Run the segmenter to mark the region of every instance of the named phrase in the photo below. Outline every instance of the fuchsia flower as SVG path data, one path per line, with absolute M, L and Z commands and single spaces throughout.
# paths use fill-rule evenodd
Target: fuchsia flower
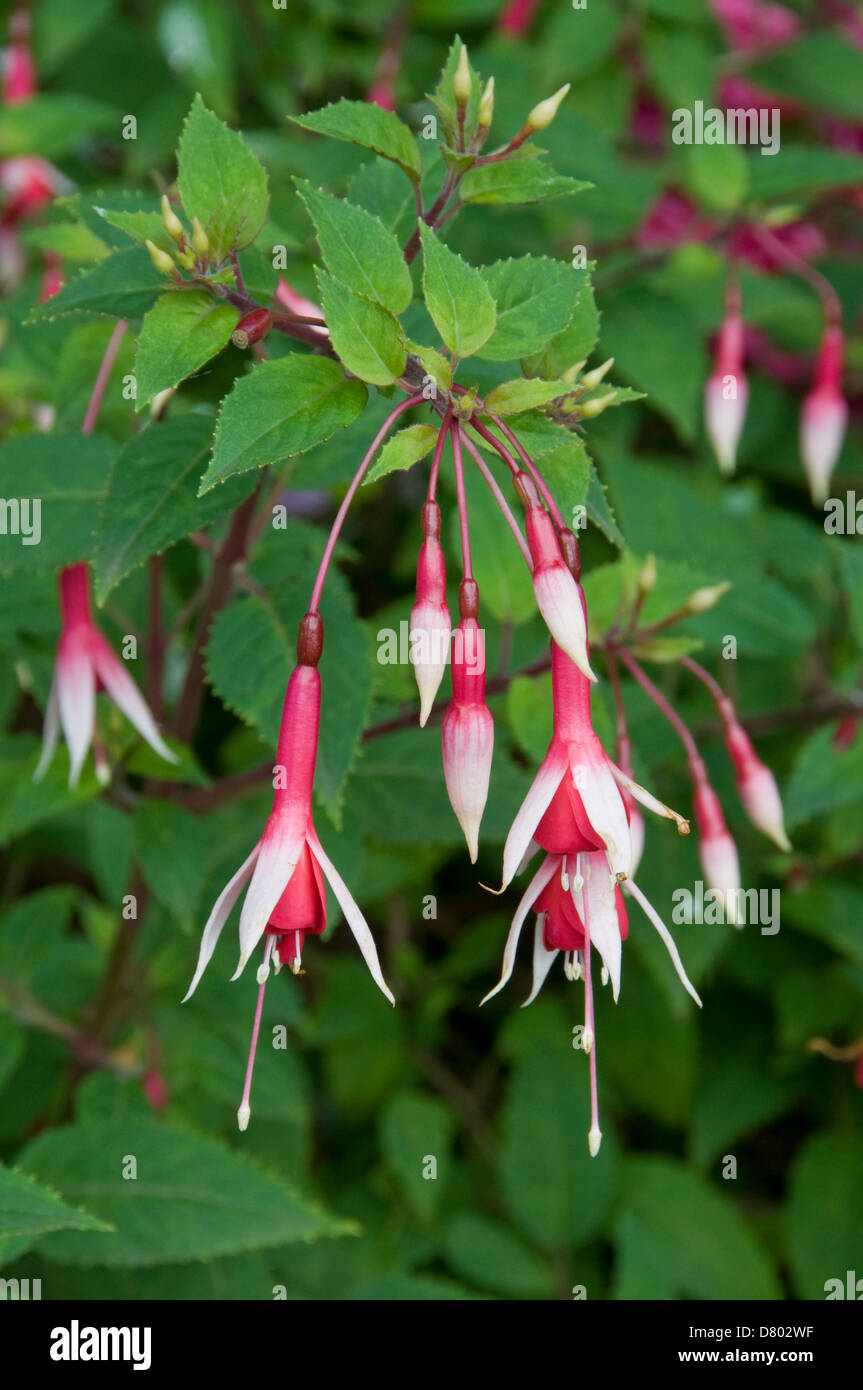
M 843 333 L 840 324 L 830 323 L 825 329 L 819 349 L 812 386 L 803 403 L 800 422 L 800 448 L 813 502 L 820 504 L 826 499 L 831 477 L 842 448 L 848 417 L 848 406 L 842 394 Z
M 498 18 L 497 27 L 500 32 L 514 38 L 522 37 L 528 35 L 539 0 L 508 0 Z
M 37 780 L 43 776 L 55 752 L 61 726 L 65 736 L 70 756 L 69 787 L 76 785 L 90 745 L 94 743 L 97 775 L 105 783 L 109 775 L 97 734 L 95 697 L 98 689 L 104 689 L 149 745 L 163 758 L 176 763 L 177 757 L 163 741 L 147 704 L 125 667 L 92 621 L 88 590 L 89 574 L 87 564 L 79 563 L 62 570 L 59 580 L 62 629 L 52 686 L 45 718 L 42 754 L 35 773 Z
M 591 1058 L 592 1123 L 588 1141 L 592 1155 L 598 1152 L 601 1136 L 598 1124 L 590 963 L 591 945 L 597 948 L 617 999 L 620 984 L 621 942 L 627 931 L 626 914 L 619 893 L 620 883 L 639 903 L 665 943 L 682 984 L 699 1005 L 700 1001 L 685 973 L 674 942 L 664 924 L 632 880 L 632 845 L 623 794 L 624 790 L 661 815 L 675 820 L 681 833 L 689 832 L 686 820 L 654 798 L 610 761 L 593 729 L 590 712 L 590 685 L 585 676 L 556 644 L 551 645 L 554 728 L 548 752 L 510 830 L 504 850 L 503 888 L 541 847 L 547 854 L 525 891 L 515 913 L 505 948 L 501 979 L 482 1001 L 492 998 L 510 979 L 523 924 L 530 910 L 537 912 L 533 986 L 526 1004 L 536 996 L 558 951 L 564 950 L 567 977 L 585 980 L 586 1020 L 583 1046 Z
M 419 691 L 421 704 L 419 722 L 421 727 L 425 726 L 446 669 L 452 628 L 450 616 L 446 601 L 446 578 L 444 554 L 440 542 L 440 510 L 436 502 L 430 499 L 423 505 L 422 518 L 423 541 L 419 553 L 417 569 L 417 599 L 410 616 L 410 654 Z
M 714 369 L 707 381 L 705 391 L 705 425 L 721 471 L 725 475 L 733 474 L 735 468 L 737 447 L 745 419 L 748 399 L 748 385 L 743 369 L 744 330 L 736 295 L 734 291 L 720 327 L 716 350 Z
M 217 898 L 203 932 L 197 965 L 184 1002 L 192 996 L 210 960 L 229 914 L 248 881 L 248 887 L 239 922 L 240 959 L 232 980 L 239 977 L 262 937 L 266 937 L 263 963 L 256 974 L 260 988 L 243 1099 L 238 1114 L 239 1128 L 246 1129 L 250 1114 L 249 1095 L 265 985 L 272 961 L 277 971 L 284 962 L 296 975 L 301 972 L 303 942 L 307 934 L 319 935 L 326 926 L 325 879 L 329 883 L 376 984 L 392 1005 L 396 1002 L 383 977 L 372 934 L 351 893 L 323 849 L 314 828 L 311 801 L 318 740 L 321 686 L 316 663 L 320 655 L 323 628 L 319 615 L 309 613 L 301 624 L 298 663 L 290 678 L 285 697 L 278 746 L 273 807 L 260 839 Z
M 537 500 L 529 500 L 526 510 L 527 539 L 533 563 L 532 580 L 538 607 L 553 640 L 591 681 L 597 679 L 590 666 L 587 651 L 587 626 L 584 606 L 578 584 L 563 558 L 551 517 Z
M 786 852 L 792 849 L 784 828 L 783 810 L 779 791 L 773 773 L 758 757 L 747 734 L 735 717 L 730 702 L 726 701 L 729 710 L 720 709 L 725 725 L 725 742 L 734 765 L 738 792 L 744 808 L 753 824 Z
M 721 894 L 724 902 L 726 921 L 737 924 L 739 894 L 741 879 L 738 853 L 733 839 L 728 831 L 719 800 L 702 770 L 695 778 L 694 797 L 694 811 L 699 833 L 699 854 L 705 878 L 709 888 Z
M 465 835 L 472 864 L 477 860 L 479 828 L 487 800 L 494 743 L 494 728 L 492 716 L 485 702 L 485 650 L 484 635 L 476 620 L 476 583 L 471 580 L 462 582 L 460 600 L 463 614 L 453 641 L 452 668 L 453 698 L 444 715 L 442 733 L 444 775 L 451 805 Z
M 776 3 L 767 3 L 763 0 L 710 0 L 710 8 L 723 29 L 728 43 L 737 50 L 750 53 L 759 53 L 792 40 L 800 31 L 801 21 L 794 12 Z

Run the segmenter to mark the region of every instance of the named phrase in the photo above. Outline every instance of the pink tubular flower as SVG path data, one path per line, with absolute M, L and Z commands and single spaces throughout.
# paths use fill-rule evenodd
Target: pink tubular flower
M 705 390 L 705 419 L 706 429 L 721 472 L 726 475 L 732 474 L 735 468 L 737 447 L 745 419 L 748 399 L 748 385 L 743 370 L 743 323 L 736 305 L 727 310 L 719 331 L 713 372 L 708 379 Z
M 292 314 L 301 318 L 314 318 L 323 319 L 323 310 L 319 305 L 300 294 L 290 283 L 280 276 L 278 282 L 275 297 L 278 302 Z M 312 325 L 312 331 L 321 338 L 329 338 L 329 330 L 324 326 Z
M 534 15 L 539 0 L 508 0 L 499 16 L 497 26 L 499 32 L 514 38 L 525 37 L 529 32 Z
M 724 716 L 726 746 L 734 764 L 738 793 L 749 818 L 755 826 L 776 843 L 780 849 L 787 852 L 791 847 L 785 831 L 782 804 L 776 781 L 771 771 L 758 757 L 746 732 L 733 715 Z
M 421 701 L 419 721 L 421 728 L 425 725 L 445 672 L 452 628 L 450 616 L 446 601 L 446 579 L 444 555 L 440 542 L 440 511 L 436 502 L 428 499 L 422 509 L 422 523 L 423 541 L 419 553 L 417 571 L 417 598 L 410 617 L 410 657 L 413 664 Z
M 792 11 L 776 3 L 767 3 L 763 0 L 710 0 L 710 8 L 723 30 L 729 44 L 738 51 L 750 53 L 760 53 L 787 42 L 796 37 L 800 30 L 801 24 L 800 18 Z
M 533 563 L 532 580 L 538 607 L 554 642 L 591 681 L 597 679 L 590 667 L 587 649 L 587 626 L 583 600 L 578 583 L 563 559 L 551 518 L 541 505 L 532 501 L 526 507 L 526 525 L 527 539 Z
M 741 882 L 739 861 L 736 846 L 727 828 L 719 799 L 703 775 L 696 779 L 694 793 L 694 810 L 699 833 L 699 853 L 703 871 L 709 888 L 722 895 L 727 921 L 736 925 L 738 920 L 738 905 Z
M 813 501 L 819 505 L 826 499 L 831 477 L 842 448 L 848 417 L 848 407 L 841 391 L 843 351 L 843 333 L 840 324 L 827 324 L 819 349 L 812 386 L 803 403 L 800 424 L 800 449 Z
M 79 563 L 62 570 L 59 581 L 62 627 L 53 682 L 45 718 L 42 754 L 35 773 L 37 780 L 43 776 L 55 751 L 61 726 L 69 749 L 70 761 L 69 786 L 75 786 L 91 743 L 96 745 L 97 773 L 101 781 L 107 781 L 108 773 L 95 731 L 95 699 L 98 689 L 104 689 L 154 751 L 169 762 L 177 762 L 176 756 L 163 741 L 147 704 L 125 667 L 93 623 L 89 604 L 87 564 Z
M 479 828 L 487 800 L 494 742 L 494 728 L 492 716 L 485 702 L 485 651 L 484 636 L 474 612 L 462 617 L 454 637 L 452 660 L 453 698 L 445 713 L 442 728 L 442 744 L 445 781 L 451 805 L 465 835 L 472 864 L 477 860 Z M 462 591 L 470 584 L 475 595 L 476 586 L 472 581 L 464 581 Z

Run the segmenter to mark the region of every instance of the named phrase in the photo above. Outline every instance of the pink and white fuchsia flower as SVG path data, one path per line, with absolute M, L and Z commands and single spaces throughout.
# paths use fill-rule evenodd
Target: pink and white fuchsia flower
M 383 977 L 371 931 L 348 888 L 323 849 L 314 827 L 311 801 L 319 731 L 321 684 L 317 664 L 322 646 L 323 625 L 318 614 L 307 614 L 300 631 L 299 661 L 290 678 L 285 697 L 278 746 L 273 807 L 260 839 L 217 898 L 203 932 L 196 969 L 184 1002 L 192 996 L 210 960 L 231 911 L 247 882 L 248 887 L 239 922 L 240 959 L 232 979 L 238 979 L 262 937 L 266 937 L 263 962 L 257 973 L 259 991 L 244 1092 L 238 1115 L 239 1128 L 245 1131 L 250 1117 L 250 1088 L 265 987 L 271 962 L 277 971 L 284 962 L 296 974 L 300 973 L 304 938 L 322 933 L 327 922 L 324 880 L 328 882 L 340 906 L 374 980 L 391 1004 L 396 1002 Z
M 42 754 L 35 773 L 36 780 L 43 776 L 54 754 L 61 727 L 69 750 L 70 762 L 69 786 L 77 784 L 89 747 L 93 744 L 99 781 L 107 782 L 109 774 L 96 724 L 96 692 L 103 688 L 149 745 L 165 760 L 175 763 L 178 759 L 161 737 L 148 705 L 122 662 L 93 623 L 88 592 L 89 577 L 87 564 L 79 563 L 64 569 L 59 578 L 62 629 L 51 691 L 45 717 Z
M 493 997 L 510 978 L 524 921 L 532 909 L 538 917 L 534 949 L 534 984 L 527 1003 L 534 999 L 557 952 L 563 948 L 568 978 L 585 980 L 585 1018 L 584 1049 L 590 1054 L 592 1111 L 589 1145 L 591 1154 L 598 1153 L 601 1137 L 598 1121 L 590 959 L 591 943 L 598 950 L 616 999 L 620 980 L 621 939 L 625 932 L 625 916 L 617 889 L 620 884 L 638 901 L 665 944 L 681 982 L 696 1002 L 701 1003 L 686 975 L 670 933 L 632 879 L 632 848 L 624 792 L 662 816 L 675 820 L 680 833 L 688 833 L 688 822 L 654 797 L 610 761 L 591 725 L 589 680 L 554 642 L 552 646 L 553 733 L 548 752 L 511 828 L 504 849 L 503 888 L 541 847 L 547 853 L 516 909 L 505 948 L 501 979 L 483 1001 Z M 577 970 L 572 955 L 581 951 Z
M 476 618 L 478 602 L 477 586 L 473 580 L 464 580 L 460 590 L 461 619 L 454 638 L 451 664 L 453 697 L 444 715 L 442 729 L 442 747 L 445 781 L 451 805 L 465 835 L 472 864 L 477 860 L 479 828 L 487 800 L 494 745 L 494 728 L 492 716 L 485 702 L 485 640 Z
M 422 512 L 422 526 L 423 540 L 418 557 L 416 590 L 417 596 L 410 618 L 410 653 L 420 696 L 420 727 L 425 726 L 446 669 L 451 635 L 451 620 L 446 601 L 446 576 L 444 555 L 439 538 L 441 519 L 438 504 L 430 499 L 425 502 Z
M 832 474 L 842 449 L 848 418 L 848 406 L 842 394 L 843 333 L 840 324 L 828 324 L 824 331 L 817 358 L 812 388 L 804 400 L 800 420 L 800 449 L 813 501 L 819 505 L 826 499 Z
M 736 464 L 736 452 L 746 415 L 748 400 L 748 385 L 743 368 L 744 330 L 736 292 L 731 293 L 718 335 L 714 368 L 705 386 L 705 426 L 721 472 L 726 475 L 733 474 Z

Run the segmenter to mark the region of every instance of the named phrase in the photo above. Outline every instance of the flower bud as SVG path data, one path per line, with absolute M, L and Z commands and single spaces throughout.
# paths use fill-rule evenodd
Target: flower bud
M 185 232 L 182 224 L 172 208 L 167 195 L 163 195 L 161 199 L 162 216 L 163 222 L 168 233 L 182 250 L 185 246 Z
M 699 853 L 704 876 L 709 888 L 721 894 L 724 900 L 726 921 L 737 926 L 740 873 L 738 856 L 735 844 L 727 828 L 718 798 L 712 787 L 702 778 L 695 783 L 694 808 L 700 836 Z
M 169 276 L 174 279 L 180 278 L 177 268 L 171 256 L 159 248 L 151 240 L 146 240 L 145 244 L 155 268 L 161 273 Z
M 725 739 L 728 750 L 734 764 L 738 793 L 749 818 L 755 826 L 776 843 L 781 850 L 788 852 L 791 847 L 785 831 L 781 799 L 775 779 L 769 768 L 758 758 L 746 732 L 734 717 L 730 716 L 725 719 Z
M 453 91 L 458 107 L 463 110 L 469 101 L 472 91 L 472 77 L 468 57 L 467 45 L 462 44 L 458 62 L 453 79 Z
M 204 258 L 209 254 L 209 240 L 198 218 L 194 217 L 192 221 L 192 242 L 193 248 L 199 257 Z
M 803 403 L 800 424 L 800 449 L 813 501 L 819 504 L 826 499 L 831 477 L 842 448 L 848 417 L 848 407 L 841 390 L 843 343 L 842 328 L 838 325 L 828 325 L 822 338 L 812 388 Z
M 579 384 L 586 389 L 593 389 L 600 384 L 610 369 L 614 362 L 614 358 L 611 357 L 604 362 L 584 375 Z
M 550 517 L 542 506 L 532 505 L 527 508 L 526 517 L 527 538 L 534 564 L 532 579 L 538 607 L 554 641 L 589 679 L 596 680 L 589 664 L 585 612 L 579 585 L 563 560 Z
M 727 476 L 735 472 L 737 447 L 745 419 L 748 401 L 748 385 L 743 368 L 744 328 L 742 319 L 736 308 L 727 312 L 720 327 L 713 370 L 706 384 L 704 401 L 706 430 L 721 472 Z
M 615 402 L 617 395 L 616 391 L 610 391 L 602 396 L 586 400 L 579 403 L 579 413 L 583 419 L 596 418 Z
M 442 730 L 442 749 L 445 780 L 450 803 L 465 835 L 472 864 L 477 860 L 479 828 L 487 800 L 494 741 L 493 719 L 485 701 L 485 656 L 484 635 L 475 617 L 462 617 L 454 635 L 452 657 L 452 676 L 453 698 L 444 715 Z
M 258 342 L 268 334 L 272 326 L 272 316 L 269 310 L 263 307 L 251 311 L 240 320 L 232 334 L 232 341 L 235 346 L 244 350 L 254 343 Z
M 732 586 L 729 580 L 713 586 L 706 586 L 695 591 L 686 599 L 681 611 L 682 615 L 696 615 L 710 610 Z
M 483 91 L 480 102 L 478 114 L 478 122 L 479 126 L 487 129 L 491 125 L 494 107 L 494 92 L 495 80 L 493 76 L 488 79 Z
M 657 569 L 655 555 L 651 552 L 645 557 L 638 579 L 638 591 L 640 595 L 648 595 L 654 588 L 657 578 Z
M 437 502 L 427 501 L 423 508 L 422 526 L 424 538 L 419 554 L 417 572 L 417 600 L 411 612 L 410 627 L 410 655 L 414 668 L 421 701 L 420 726 L 425 726 L 446 668 L 451 632 L 451 621 L 446 602 L 446 580 L 444 554 L 439 540 L 440 512 Z
M 569 92 L 571 84 L 567 83 L 554 94 L 536 105 L 529 114 L 525 123 L 525 128 L 531 132 L 541 131 L 549 126 L 554 119 L 563 100 Z

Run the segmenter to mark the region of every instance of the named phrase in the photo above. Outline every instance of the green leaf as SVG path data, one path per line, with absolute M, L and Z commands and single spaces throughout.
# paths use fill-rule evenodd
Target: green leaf
M 459 358 L 470 356 L 487 341 L 495 330 L 496 316 L 495 303 L 481 273 L 448 248 L 429 227 L 421 222 L 420 231 L 423 250 L 423 290 L 428 311 L 445 345 Z
M 62 1232 L 45 1237 L 40 1246 L 46 1257 L 63 1264 L 138 1267 L 225 1255 L 296 1241 L 306 1241 L 348 1233 L 351 1229 L 249 1159 L 212 1140 L 178 1126 L 137 1119 L 123 1118 L 57 1128 L 35 1138 L 18 1157 L 23 1168 L 56 1187 L 69 1200 L 85 1199 L 95 1213 L 115 1228 L 112 1233 Z M 137 1177 L 123 1177 L 132 1158 L 137 1166 Z
M 837 749 L 833 741 L 833 729 L 825 726 L 809 736 L 798 752 L 784 800 L 786 823 L 790 826 L 807 824 L 837 810 L 855 805 L 863 800 L 863 741 L 857 739 L 849 748 Z
M 717 145 L 693 144 L 680 147 L 680 157 L 682 162 L 686 187 L 703 207 L 711 212 L 728 213 L 740 207 L 748 189 L 750 161 L 739 146 L 733 144 Z
M 780 157 L 760 157 L 751 161 L 750 176 L 750 198 L 764 200 L 792 196 L 810 195 L 824 188 L 863 183 L 863 159 L 859 154 L 818 145 L 807 146 L 788 143 L 783 139 Z
M 853 543 L 839 544 L 838 556 L 844 587 L 848 596 L 852 631 L 858 648 L 863 650 L 863 548 Z
M 432 99 L 433 103 L 441 118 L 445 135 L 450 147 L 456 147 L 458 138 L 458 110 L 453 84 L 461 56 L 462 40 L 457 34 L 451 45 Z M 481 91 L 481 81 L 468 58 L 468 67 L 470 75 L 471 92 L 466 105 L 463 124 L 465 145 L 469 148 L 471 139 L 476 128 Z
M 240 250 L 253 242 L 266 219 L 269 202 L 266 171 L 239 133 L 232 131 L 206 107 L 197 94 L 183 128 L 178 151 L 178 187 L 187 219 L 198 218 L 210 241 L 211 259 L 222 260 L 233 247 Z
M 27 228 L 18 233 L 24 246 L 52 252 L 63 260 L 89 262 L 101 260 L 110 254 L 108 246 L 84 223 L 57 222 L 47 225 Z
M 542 456 L 542 473 L 568 525 L 576 531 L 583 526 L 583 510 L 587 500 L 591 465 L 582 439 L 574 434 Z
M 78 433 L 66 435 L 31 434 L 11 439 L 0 447 L 0 467 L 6 499 L 6 534 L 0 534 L 0 572 L 56 568 L 90 557 L 94 547 L 94 532 L 100 503 L 118 447 L 113 440 Z M 18 514 L 16 518 L 10 499 L 15 501 Z M 26 499 L 30 504 L 29 514 L 23 505 Z
M 134 813 L 133 824 L 135 852 L 146 882 L 155 896 L 179 922 L 191 930 L 194 925 L 207 870 L 206 843 L 201 818 L 166 800 L 153 797 L 139 803 Z
M 199 490 L 202 494 L 233 475 L 257 467 L 277 463 L 309 449 L 350 424 L 360 414 L 366 401 L 366 389 L 360 382 L 347 380 L 339 363 L 320 357 L 293 353 L 287 357 L 257 364 L 247 376 L 240 378 L 222 404 L 214 443 L 213 458 Z
M 471 1284 L 514 1299 L 549 1298 L 554 1296 L 552 1274 L 547 1264 L 507 1226 L 480 1213 L 465 1211 L 457 1213 L 446 1222 L 443 1234 L 444 1253 L 452 1269 Z
M 394 237 L 373 214 L 342 199 L 316 189 L 304 179 L 294 181 L 314 223 L 319 245 L 326 267 L 334 278 L 356 293 L 376 301 L 395 315 L 402 313 L 414 297 L 411 276 L 400 246 Z
M 536 604 L 530 574 L 519 550 L 504 523 L 496 502 L 482 479 L 473 468 L 465 474 L 465 485 L 471 532 L 471 549 L 474 573 L 479 587 L 482 605 L 500 622 L 525 623 L 536 613 Z M 453 509 L 450 522 L 454 548 L 458 546 L 458 513 Z
M 694 439 L 700 414 L 702 391 L 708 368 L 700 330 L 688 307 L 680 300 L 639 283 L 627 287 L 626 291 L 607 296 L 603 303 L 603 347 L 615 358 L 616 366 L 638 389 L 646 392 L 649 404 L 666 415 L 685 441 Z M 662 324 L 662 334 L 657 333 L 657 324 Z
M 540 200 L 575 194 L 594 186 L 590 183 L 559 175 L 537 159 L 528 157 L 503 161 L 471 168 L 464 177 L 458 193 L 464 202 L 483 204 L 521 204 L 534 203 Z
M 776 52 L 747 67 L 747 75 L 755 82 L 773 92 L 784 94 L 821 109 L 854 119 L 863 119 L 863 86 L 860 81 L 859 56 L 854 44 L 838 32 L 826 28 L 804 34 L 793 42 L 783 46 Z
M 787 1239 L 796 1288 L 799 1298 L 820 1300 L 830 1296 L 859 1298 L 857 1288 L 850 1296 L 847 1289 L 847 1271 L 855 1271 L 855 1278 L 860 1278 L 860 1232 L 863 1227 L 863 1197 L 859 1178 L 863 1165 L 863 1142 L 858 1132 L 819 1133 L 806 1144 L 793 1168 L 787 1210 Z M 831 1280 L 840 1280 L 841 1292 L 827 1282 Z
M 44 158 L 52 159 L 64 154 L 83 139 L 108 131 L 118 123 L 119 117 L 112 107 L 79 94 L 55 92 L 37 95 L 22 103 L 6 105 L 0 111 L 0 157 L 32 154 L 35 150 Z
M 446 1185 L 449 1172 L 453 1126 L 453 1113 L 440 1101 L 420 1094 L 402 1093 L 393 1097 L 382 1114 L 380 1124 L 381 1153 L 412 1208 L 421 1220 L 429 1221 L 438 1210 Z
M 398 431 L 387 440 L 364 480 L 365 486 L 394 471 L 408 469 L 431 451 L 438 437 L 439 431 L 434 425 L 419 423 L 407 427 Z
M 380 386 L 391 385 L 403 374 L 407 359 L 407 346 L 404 334 L 397 319 L 377 302 L 355 293 L 319 270 L 317 276 L 323 310 L 333 347 L 346 369 L 362 380 Z
M 552 401 L 573 390 L 572 385 L 564 381 L 550 381 L 521 378 L 495 386 L 485 399 L 486 409 L 491 413 L 504 416 L 519 413 L 539 407 Z
M 82 313 L 135 320 L 142 317 L 165 291 L 166 279 L 155 268 L 146 250 L 141 247 L 131 247 L 117 252 L 82 271 L 64 284 L 57 294 L 31 311 L 28 322 L 35 323 L 50 321 L 69 313 Z
M 140 410 L 159 392 L 176 386 L 206 363 L 227 344 L 241 315 L 235 307 L 218 302 L 206 289 L 165 293 L 145 317 L 138 336 L 135 366 L 137 387 L 136 408 Z
M 572 1047 L 572 1039 L 564 1033 L 557 1047 L 531 1046 L 521 1059 L 514 1072 L 504 1112 L 501 1164 L 501 1189 L 506 1206 L 519 1227 L 544 1250 L 558 1250 L 581 1244 L 602 1230 L 614 1198 L 618 1164 L 613 1134 L 605 1133 L 599 1157 L 590 1158 L 586 1136 L 590 1125 L 588 1068 L 586 1056 Z
M 0 741 L 0 844 L 5 844 L 24 834 L 34 826 L 59 816 L 100 793 L 100 788 L 93 769 L 88 765 L 74 790 L 67 787 L 69 766 L 65 752 L 58 751 L 41 781 L 34 781 L 34 775 L 39 759 L 39 741 L 28 735 L 4 736 Z
M 565 263 L 529 255 L 483 267 L 480 273 L 497 305 L 497 320 L 494 332 L 478 354 L 486 360 L 503 361 L 524 357 L 545 347 L 551 338 L 562 332 L 570 321 L 583 279 Z M 560 369 L 550 373 L 555 377 L 560 376 Z M 573 364 L 568 360 L 565 367 Z
M 160 212 L 143 210 L 129 211 L 119 208 L 95 206 L 94 210 L 108 224 L 117 228 L 141 243 L 148 240 L 172 255 L 177 249 L 176 244 L 168 232 Z
M 572 314 L 567 326 L 537 351 L 522 359 L 523 369 L 532 375 L 553 378 L 561 375 L 578 362 L 586 360 L 593 349 L 599 335 L 599 314 L 587 270 L 577 271 L 573 269 L 571 273 L 575 280 Z
M 0 1165 L 0 1238 L 11 1236 L 25 1236 L 34 1240 L 50 1232 L 61 1230 L 92 1231 L 109 1231 L 111 1226 L 83 1209 L 65 1204 L 54 1191 L 38 1183 L 26 1173 Z
M 730 1200 L 676 1160 L 649 1156 L 630 1159 L 626 1164 L 624 1185 L 624 1211 L 652 1250 L 652 1261 L 664 1285 L 680 1296 L 699 1299 L 773 1300 L 782 1297 L 776 1275 L 762 1249 Z M 617 1286 L 614 1297 L 632 1297 L 632 1291 Z
M 104 498 L 95 563 L 95 596 L 100 605 L 118 582 L 153 555 L 160 554 L 176 541 L 221 519 L 250 492 L 254 480 L 244 476 L 231 481 L 226 489 L 198 499 L 197 490 L 212 442 L 212 419 L 190 414 L 154 424 L 126 445 L 116 460 Z
M 356 143 L 394 161 L 413 179 L 418 179 L 422 168 L 421 156 L 416 141 L 408 128 L 393 112 L 385 110 L 375 104 L 342 99 L 337 102 L 305 115 L 290 117 L 294 122 L 304 128 L 333 138 Z

